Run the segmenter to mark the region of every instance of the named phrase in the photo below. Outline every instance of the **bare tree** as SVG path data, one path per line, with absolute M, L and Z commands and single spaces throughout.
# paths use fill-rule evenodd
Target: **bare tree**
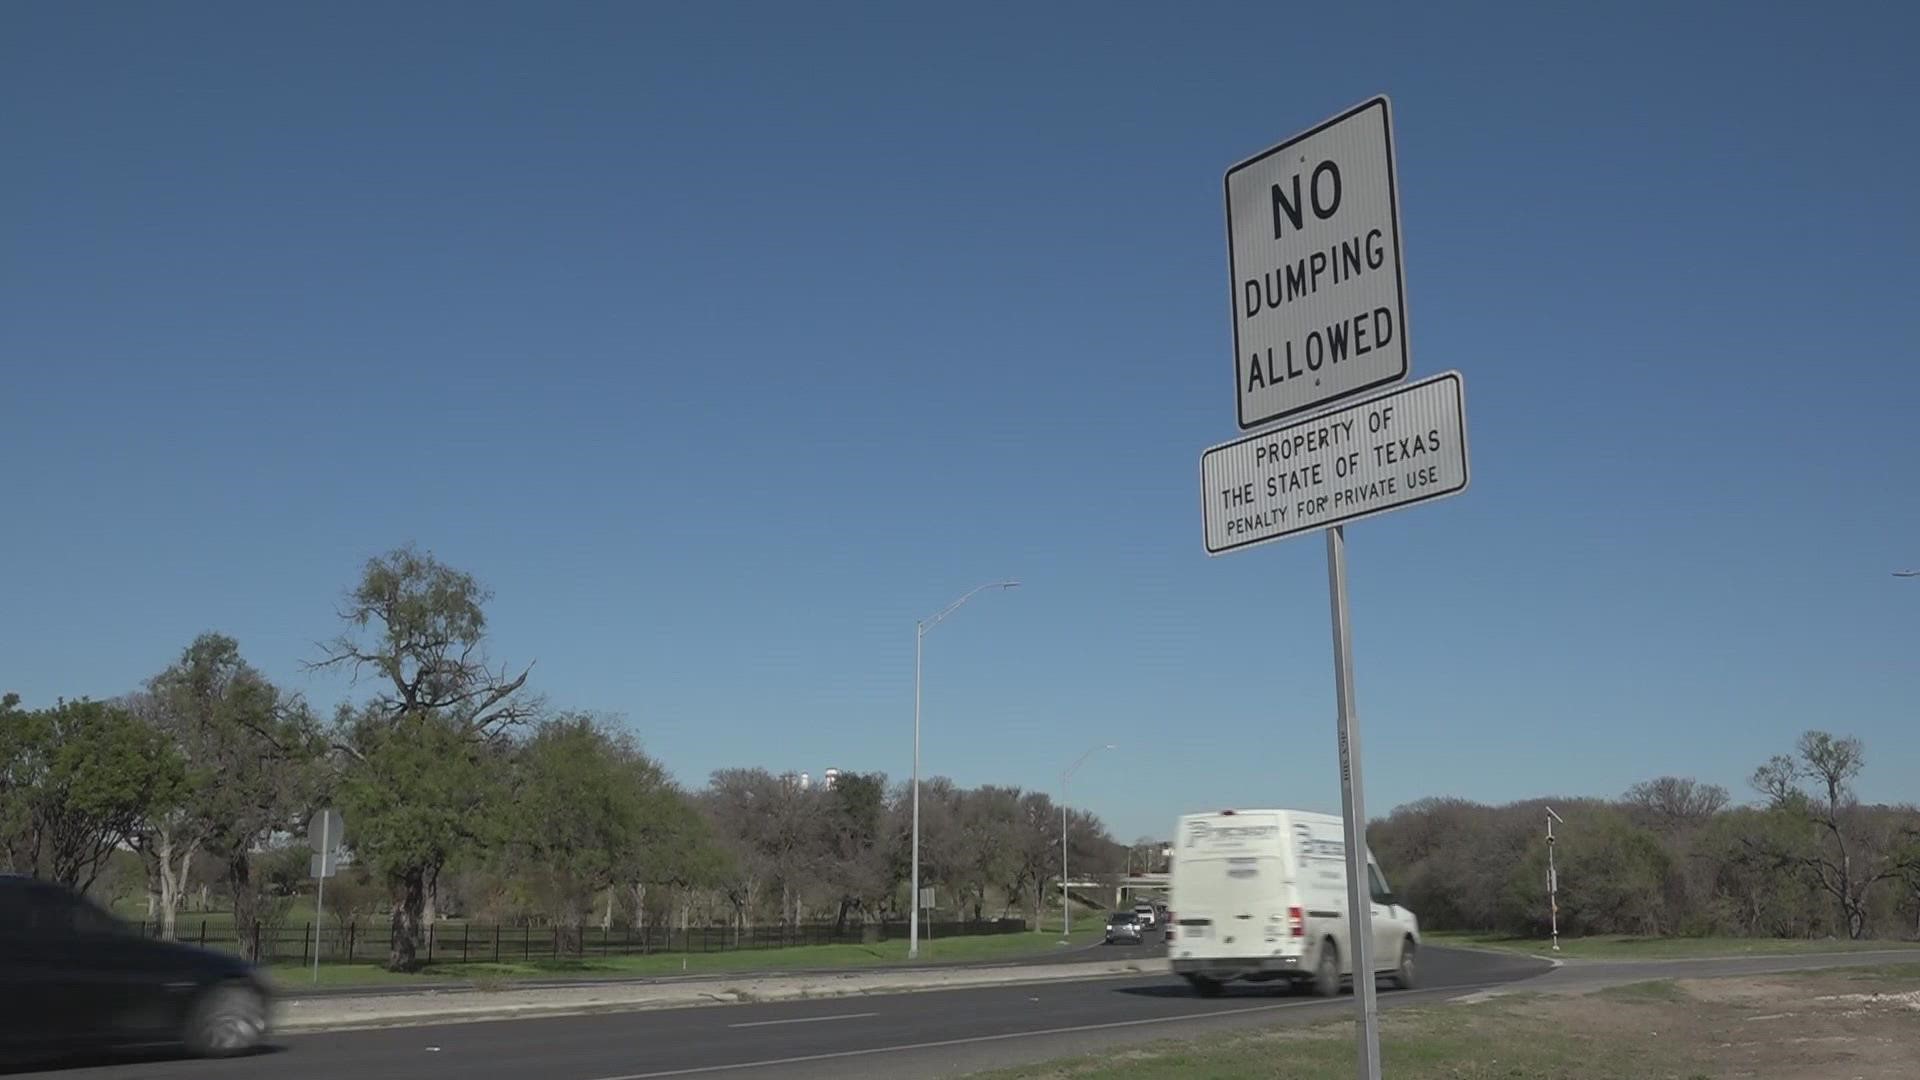
M 1797 866 L 1808 874 L 1838 903 L 1849 938 L 1858 940 L 1866 935 L 1870 893 L 1882 882 L 1900 877 L 1907 867 L 1900 852 L 1872 842 L 1851 784 L 1864 767 L 1864 748 L 1859 740 L 1815 730 L 1804 733 L 1797 745 L 1797 757 L 1776 756 L 1756 770 L 1752 784 L 1774 807 L 1799 817 L 1815 828 L 1820 841 L 1803 849 L 1774 847 L 1771 852 L 1780 866 Z
M 1690 777 L 1664 776 L 1634 785 L 1625 795 L 1625 801 L 1648 823 L 1665 832 L 1678 832 L 1704 824 L 1729 804 L 1729 792 L 1717 785 L 1702 783 Z
M 369 707 L 390 717 L 436 714 L 453 718 L 469 733 L 487 736 L 540 714 L 541 702 L 519 694 L 530 676 L 531 664 L 514 675 L 508 666 L 491 667 L 482 650 L 487 627 L 483 607 L 494 595 L 469 574 L 447 567 L 429 554 L 409 545 L 368 561 L 361 580 L 350 592 L 338 615 L 351 629 L 321 646 L 322 658 L 306 665 L 309 669 L 348 668 L 357 680 L 370 671 L 378 687 Z

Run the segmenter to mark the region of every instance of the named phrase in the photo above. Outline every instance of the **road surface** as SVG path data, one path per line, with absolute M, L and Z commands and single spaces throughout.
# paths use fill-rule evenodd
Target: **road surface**
M 1264 986 L 1231 986 L 1220 999 L 1200 1000 L 1171 975 L 1154 975 L 944 991 L 289 1036 L 273 1052 L 233 1061 L 144 1060 L 75 1063 L 43 1074 L 63 1080 L 494 1080 L 665 1080 L 670 1077 L 929 1078 L 1044 1059 L 1130 1042 L 1351 1013 L 1351 998 L 1315 999 Z M 1382 1007 L 1437 1000 L 1546 972 L 1548 965 L 1528 958 L 1434 948 L 1423 953 L 1422 990 L 1381 993 Z

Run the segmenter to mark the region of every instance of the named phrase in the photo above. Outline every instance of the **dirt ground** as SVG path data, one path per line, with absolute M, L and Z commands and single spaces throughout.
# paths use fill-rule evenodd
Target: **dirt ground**
M 1551 1028 L 1588 1037 L 1591 1046 L 1648 1044 L 1673 1049 L 1675 1061 L 1708 1077 L 1749 1080 L 1920 1080 L 1920 965 L 1893 969 L 1815 972 L 1748 978 L 1688 979 L 1623 987 L 1575 998 L 1535 998 L 1513 1003 L 1513 1012 Z
M 1644 982 L 1587 993 L 1498 995 L 1481 1001 L 1393 1010 L 1383 1015 L 1383 1072 L 1394 1080 L 1920 1080 L 1920 964 L 1888 968 L 1839 970 L 1767 976 Z M 1352 1024 L 1345 1021 L 1271 1029 L 1206 1040 L 1173 1040 L 990 1074 L 998 1080 L 1338 1080 L 1353 1076 Z

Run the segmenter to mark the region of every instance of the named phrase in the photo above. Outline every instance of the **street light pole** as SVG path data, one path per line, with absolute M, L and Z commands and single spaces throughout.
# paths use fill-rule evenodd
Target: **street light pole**
M 1062 827 L 1061 831 L 1062 869 L 1063 941 L 1070 936 L 1070 895 L 1068 887 L 1068 812 L 1067 795 L 1069 778 L 1093 754 L 1101 750 L 1112 750 L 1116 748 L 1113 743 L 1089 748 L 1061 775 L 1061 807 Z
M 909 959 L 918 959 L 920 894 L 919 878 L 920 862 L 920 803 L 921 695 L 923 642 L 926 632 L 949 616 L 979 592 L 991 588 L 1010 589 L 1020 585 L 1014 579 L 979 585 L 930 618 L 916 622 L 916 652 L 914 698 L 914 725 L 912 787 L 912 849 L 911 858 Z

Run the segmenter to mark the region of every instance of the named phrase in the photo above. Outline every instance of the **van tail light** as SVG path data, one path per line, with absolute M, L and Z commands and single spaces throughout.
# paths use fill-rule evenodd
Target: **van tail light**
M 1288 920 L 1290 936 L 1294 938 L 1304 938 L 1305 934 L 1304 912 L 1300 906 L 1289 906 L 1288 911 Z
M 1176 922 L 1175 913 L 1170 909 L 1166 913 L 1165 919 L 1164 940 L 1170 943 L 1174 940 Z

